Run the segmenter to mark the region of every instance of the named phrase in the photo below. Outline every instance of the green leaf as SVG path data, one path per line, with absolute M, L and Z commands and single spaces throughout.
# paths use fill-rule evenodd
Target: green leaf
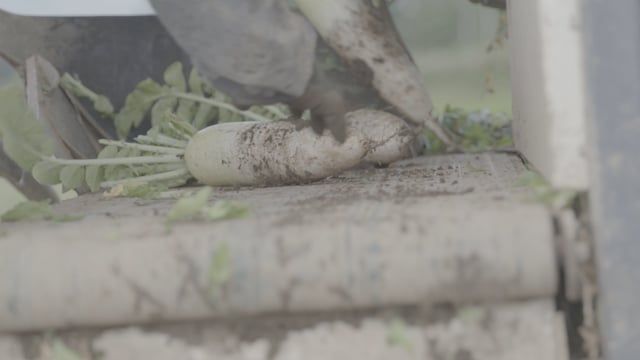
M 100 189 L 100 185 L 104 179 L 104 167 L 98 166 L 88 166 L 86 169 L 85 179 L 86 183 L 91 191 L 94 192 Z
M 84 185 L 85 175 L 85 170 L 83 166 L 75 165 L 67 165 L 61 170 L 60 175 L 60 179 L 62 184 L 64 188 L 69 189 L 75 189 L 80 187 Z
M 168 91 L 152 80 L 146 79 L 138 84 L 133 92 L 128 95 L 125 101 L 125 105 L 115 117 L 115 122 L 117 133 L 119 138 L 126 138 L 132 127 L 138 127 L 143 121 L 146 115 L 149 111 L 155 100 L 156 100 Z
M 233 117 L 234 113 L 226 109 L 219 108 L 217 112 L 218 122 L 229 122 L 233 121 Z M 230 98 L 221 92 L 217 91 L 215 91 L 212 97 L 216 100 L 227 103 L 231 103 Z
M 197 131 L 195 127 L 188 122 L 178 118 L 175 114 L 167 112 L 164 116 L 162 120 L 160 128 L 161 132 L 175 139 L 186 140 L 190 140 Z
M 447 105 L 438 118 L 438 122 L 451 133 L 460 135 L 456 142 L 466 151 L 471 152 L 486 151 L 506 146 L 512 143 L 510 121 L 505 115 L 493 113 L 487 110 L 483 110 L 472 112 L 468 112 L 462 109 Z M 445 149 L 437 138 L 432 133 L 427 133 L 427 149 L 428 153 L 440 153 Z
M 135 176 L 137 176 L 136 171 L 140 166 L 124 165 L 116 165 L 114 166 L 106 166 L 104 169 L 104 179 L 108 181 L 117 180 L 128 178 Z M 113 158 L 118 158 L 125 159 L 128 157 L 134 157 L 139 155 L 140 151 L 135 149 L 125 148 L 119 148 Z
M 210 105 L 202 103 L 198 105 L 197 110 L 194 116 L 192 121 L 192 125 L 198 130 L 202 129 L 210 124 L 214 118 L 217 113 L 215 108 Z
M 137 198 L 146 199 L 155 199 L 161 197 L 162 193 L 168 190 L 169 187 L 158 184 L 143 183 L 136 186 L 130 186 L 127 190 L 128 196 Z
M 229 281 L 231 273 L 230 268 L 230 248 L 228 243 L 224 243 L 214 252 L 208 271 L 209 287 L 210 291 L 214 291 Z
M 98 95 L 93 102 L 94 108 L 98 113 L 105 115 L 109 115 L 113 114 L 114 110 L 114 108 L 112 104 L 108 98 L 104 96 L 100 95 Z
M 194 127 L 199 130 L 207 126 L 213 119 L 216 113 L 214 107 L 208 104 L 191 102 L 182 102 L 177 115 L 186 119 L 189 120 Z M 202 78 L 196 69 L 192 67 L 188 81 L 190 92 L 200 96 L 204 96 L 212 90 L 204 78 Z M 190 114 L 185 114 L 184 108 L 189 106 Z
M 32 147 L 36 144 L 29 144 L 29 140 L 25 139 L 26 134 L 17 135 L 9 134 L 2 139 L 2 143 L 4 152 L 23 169 L 28 171 L 34 167 L 42 158 L 42 156 L 37 150 Z
M 105 181 L 111 181 L 124 179 L 139 176 L 135 172 L 134 167 L 125 165 L 120 165 L 112 168 L 109 174 L 106 173 L 108 169 L 105 167 Z
M 97 94 L 82 84 L 82 83 L 78 77 L 65 73 L 61 78 L 60 85 L 66 90 L 77 97 L 88 99 L 93 102 L 93 105 L 96 111 L 103 115 L 112 116 L 114 111 L 114 108 L 109 99 L 102 95 Z
M 38 182 L 42 184 L 53 185 L 59 184 L 61 182 L 60 178 L 61 172 L 64 166 L 51 161 L 46 159 L 37 163 L 33 168 L 31 172 L 33 176 Z
M 188 83 L 190 92 L 201 96 L 205 95 L 205 89 L 207 85 L 206 81 L 203 79 L 194 67 L 190 72 Z
M 13 222 L 31 220 L 31 221 L 40 220 L 47 220 L 60 222 L 73 221 L 81 219 L 81 216 L 59 215 L 54 214 L 48 200 L 42 201 L 26 201 L 18 204 L 8 211 L 3 214 L 0 218 L 1 221 L 6 222 Z
M 116 158 L 118 154 L 119 150 L 118 146 L 108 145 L 101 150 L 97 157 L 99 159 L 107 159 Z M 110 165 L 108 166 L 104 166 L 102 172 L 103 178 L 110 181 L 111 177 L 110 176 L 118 166 L 114 165 Z
M 481 321 L 488 314 L 485 308 L 478 306 L 466 306 L 458 310 L 457 318 L 463 321 L 471 323 L 477 323 Z
M 569 207 L 574 202 L 578 195 L 577 191 L 558 189 L 556 189 L 551 186 L 541 174 L 533 171 L 528 171 L 522 175 L 516 182 L 519 185 L 528 187 L 533 193 L 533 200 L 542 204 L 555 211 Z
M 239 203 L 228 201 L 217 201 L 214 205 L 204 209 L 204 215 L 207 220 L 212 221 L 240 218 L 246 217 L 250 215 L 250 212 L 247 206 Z
M 444 143 L 429 129 L 425 129 L 424 132 L 426 139 L 427 150 L 427 154 L 435 154 L 442 153 L 446 147 Z
M 126 138 L 130 132 L 131 128 L 139 126 L 143 121 L 145 116 L 152 104 L 152 100 L 141 92 L 134 91 L 127 96 L 124 107 L 121 110 L 115 117 L 115 124 L 118 137 L 122 139 Z
M 136 91 L 137 90 L 149 96 L 158 96 L 166 93 L 167 91 L 163 86 L 151 79 L 147 78 L 139 83 L 136 87 Z
M 511 137 L 502 137 L 498 139 L 495 144 L 496 147 L 499 148 L 505 147 L 513 145 L 513 141 Z
M 114 158 L 117 156 L 119 149 L 117 146 L 112 145 L 108 145 L 103 148 L 100 152 L 97 157 L 99 159 L 107 159 Z
M 18 204 L 3 214 L 0 219 L 4 222 L 13 222 L 25 220 L 43 220 L 53 218 L 53 213 L 48 199 L 43 201 L 26 201 Z
M 144 113 L 143 113 L 129 109 L 125 111 L 124 110 L 120 112 L 115 116 L 114 121 L 117 135 L 119 139 L 125 139 L 129 134 L 135 122 L 144 117 Z
M 538 173 L 534 171 L 529 170 L 524 173 L 516 180 L 516 184 L 522 186 L 526 186 L 533 189 L 544 189 L 548 187 L 548 184 L 544 177 Z
M 387 340 L 390 345 L 395 346 L 399 346 L 412 353 L 415 346 L 409 336 L 407 326 L 405 322 L 398 319 L 394 319 L 391 323 L 388 331 Z
M 52 360 L 83 360 L 81 356 L 66 346 L 63 342 L 59 340 L 55 340 L 52 347 Z
M 140 182 L 138 183 L 130 183 L 118 185 L 113 188 L 105 195 L 110 198 L 115 197 L 127 197 L 145 199 L 156 199 L 161 197 L 163 193 L 168 190 L 167 186 L 145 182 Z
M 161 122 L 162 122 L 163 118 L 167 112 L 171 112 L 175 107 L 178 101 L 175 97 L 168 97 L 159 100 L 154 104 L 151 110 L 151 121 L 152 127 L 156 127 L 160 126 Z
M 131 148 L 123 147 L 121 147 L 115 157 L 116 158 L 122 158 L 139 156 L 140 154 L 140 150 Z
M 32 167 L 44 157 L 52 155 L 54 151 L 53 143 L 43 124 L 39 121 L 27 105 L 22 87 L 15 85 L 11 85 L 0 88 L 0 138 L 2 138 L 4 150 L 10 158 L 16 162 L 22 169 L 30 171 Z
M 70 222 L 77 221 L 83 219 L 83 216 L 79 215 L 56 215 L 54 214 L 53 216 L 45 220 L 47 220 L 57 222 Z
M 191 122 L 195 111 L 195 102 L 190 100 L 180 99 L 178 108 L 176 112 L 177 117 L 188 122 Z
M 171 208 L 166 216 L 165 221 L 168 223 L 172 223 L 180 221 L 193 219 L 200 215 L 207 205 L 213 188 L 205 187 L 192 196 L 183 198 L 178 200 L 175 205 Z
M 164 79 L 165 83 L 172 87 L 172 89 L 182 92 L 186 92 L 186 80 L 184 76 L 183 67 L 182 62 L 175 62 L 169 66 L 166 70 L 164 74 Z
M 184 70 L 181 62 L 176 62 L 171 64 L 164 73 L 164 80 L 171 88 L 172 91 L 183 92 L 187 91 L 187 82 L 184 76 Z M 181 99 L 179 103 L 176 115 L 180 118 L 187 121 L 191 121 L 192 116 L 195 103 L 190 100 Z M 189 86 L 193 89 L 198 89 L 193 93 L 202 94 L 203 81 L 193 69 L 189 75 Z
M 467 162 L 465 165 L 465 170 L 470 173 L 487 173 L 488 171 L 487 169 L 479 167 L 474 166 L 471 162 Z

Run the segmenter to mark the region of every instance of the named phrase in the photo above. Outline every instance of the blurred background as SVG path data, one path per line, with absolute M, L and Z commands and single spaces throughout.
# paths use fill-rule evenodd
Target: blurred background
M 511 113 L 511 101 L 507 49 L 494 46 L 491 52 L 486 51 L 493 42 L 499 25 L 500 11 L 472 4 L 467 0 L 394 0 L 391 9 L 396 23 L 415 60 L 425 74 L 437 110 L 441 110 L 447 104 L 469 110 L 487 109 L 498 112 Z
M 489 53 L 488 48 L 494 41 L 500 22 L 500 12 L 471 3 L 467 0 L 394 0 L 391 9 L 397 26 L 415 60 L 425 75 L 437 112 L 449 105 L 471 111 L 486 109 L 511 115 L 511 101 L 507 49 L 495 45 Z M 0 177 L 0 214 L 24 199 L 8 182 Z M 17 80 L 17 76 L 7 64 L 0 61 L 0 85 Z

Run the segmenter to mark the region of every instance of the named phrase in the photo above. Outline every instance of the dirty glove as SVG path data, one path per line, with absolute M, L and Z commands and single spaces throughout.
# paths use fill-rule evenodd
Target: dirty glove
M 311 113 L 311 125 L 318 134 L 327 128 L 337 140 L 344 141 L 345 135 L 344 115 L 345 107 L 341 94 L 331 90 L 331 86 L 320 82 L 313 76 L 317 37 L 315 30 L 303 16 L 291 10 L 287 0 L 150 0 L 161 21 L 176 40 L 191 57 L 194 64 L 205 77 L 209 79 L 213 86 L 231 97 L 235 105 L 242 109 L 254 105 L 281 102 L 290 105 L 295 116 L 299 117 L 307 108 Z

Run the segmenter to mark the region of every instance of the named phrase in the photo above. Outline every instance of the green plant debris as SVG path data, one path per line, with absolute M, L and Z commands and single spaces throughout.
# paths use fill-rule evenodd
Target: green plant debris
M 207 208 L 212 191 L 212 188 L 208 187 L 204 187 L 194 195 L 179 199 L 169 211 L 166 216 L 165 221 L 168 223 L 173 223 L 179 221 L 192 220 L 201 215 Z
M 44 159 L 34 166 L 31 171 L 35 179 L 44 184 L 54 185 L 61 183 L 65 189 L 74 189 L 83 185 L 87 184 L 92 191 L 124 183 L 128 183 L 177 181 L 181 184 L 191 178 L 181 155 L 169 154 L 164 151 L 155 151 L 133 148 L 122 143 L 109 145 L 103 148 L 96 159 L 59 159 L 52 156 Z
M 65 343 L 58 339 L 56 339 L 51 346 L 51 356 L 52 360 L 83 360 L 83 358 L 77 353 L 68 347 Z
M 240 110 L 231 104 L 231 99 L 226 95 L 208 85 L 206 81 L 193 69 L 187 78 L 184 74 L 183 66 L 179 61 L 168 67 L 164 74 L 164 84 L 160 84 L 150 79 L 143 80 L 126 99 L 123 107 L 115 116 L 115 124 L 119 138 L 125 138 L 133 127 L 137 127 L 141 125 L 147 114 L 150 114 L 152 126 L 156 126 L 161 123 L 166 113 L 171 113 L 190 124 L 197 130 L 201 129 L 215 121 L 222 122 L 252 120 L 262 121 L 281 118 L 288 116 L 288 110 L 281 106 L 270 106 L 254 107 L 246 111 Z
M 457 313 L 457 317 L 463 321 L 471 323 L 478 323 L 487 316 L 487 311 L 485 308 L 478 306 L 465 306 L 460 308 Z
M 503 49 L 508 39 L 508 18 L 506 10 L 501 10 L 500 15 L 498 19 L 498 23 L 496 31 L 494 38 L 491 42 L 487 47 L 487 52 L 489 53 L 495 50 L 499 49 Z
M 212 221 L 242 218 L 246 217 L 250 215 L 249 209 L 244 205 L 236 202 L 221 200 L 223 201 L 218 201 L 211 206 L 203 210 L 203 214 L 206 220 Z
M 113 198 L 124 197 L 144 199 L 148 200 L 151 199 L 160 199 L 167 198 L 168 187 L 162 185 L 145 182 L 137 183 L 120 184 L 113 187 L 104 193 L 104 198 Z
M 404 349 L 409 352 L 414 352 L 414 345 L 409 335 L 407 325 L 403 320 L 399 319 L 395 319 L 391 321 L 388 331 L 387 337 L 387 341 L 390 345 L 394 346 L 398 346 Z
M 487 169 L 479 167 L 474 166 L 471 162 L 467 162 L 465 165 L 465 171 L 467 171 L 469 173 L 484 173 L 488 172 Z
M 97 112 L 104 116 L 114 116 L 114 107 L 111 102 L 107 97 L 96 93 L 84 86 L 78 77 L 65 73 L 60 80 L 60 86 L 67 91 L 79 98 L 84 98 L 90 100 L 93 104 L 94 107 Z
M 509 119 L 505 115 L 495 114 L 487 110 L 483 110 L 475 112 L 467 112 L 461 109 L 452 107 L 447 105 L 442 113 L 437 118 L 438 123 L 448 132 L 454 135 L 458 138 L 458 145 L 466 152 L 476 152 L 492 150 L 508 147 L 512 145 L 511 128 Z M 445 152 L 446 146 L 431 131 L 425 129 L 426 145 L 428 154 L 435 154 Z
M 23 88 L 15 84 L 0 88 L 0 136 L 5 153 L 23 169 L 28 171 L 45 156 L 49 156 L 53 154 L 54 148 L 53 143 L 49 136 L 46 132 L 43 124 L 37 120 L 35 115 L 29 108 L 26 102 Z
M 18 204 L 3 214 L 0 218 L 3 222 L 31 221 L 44 220 L 60 222 L 75 221 L 82 219 L 82 216 L 57 215 L 53 212 L 49 200 L 42 201 L 26 201 Z
M 181 221 L 197 220 L 218 221 L 246 217 L 251 213 L 246 206 L 235 202 L 227 201 L 218 201 L 211 205 L 208 203 L 213 189 L 209 187 L 204 187 L 200 190 L 191 196 L 184 197 L 178 200 L 174 206 L 170 209 L 165 218 L 166 223 L 170 224 Z
M 572 190 L 556 189 L 551 186 L 542 175 L 534 171 L 527 171 L 517 180 L 517 184 L 529 188 L 534 194 L 532 200 L 543 204 L 553 210 L 560 210 L 570 207 L 575 201 L 578 195 L 578 192 Z
M 214 292 L 229 281 L 231 273 L 230 266 L 230 248 L 228 243 L 224 243 L 215 251 L 212 257 L 208 272 L 208 283 L 210 292 Z

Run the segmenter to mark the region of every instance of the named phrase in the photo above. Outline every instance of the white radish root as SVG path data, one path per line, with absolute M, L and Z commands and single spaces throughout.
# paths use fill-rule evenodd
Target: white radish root
M 185 150 L 185 159 L 189 172 L 202 183 L 214 186 L 237 185 L 274 185 L 303 182 L 321 179 L 350 168 L 357 164 L 366 153 L 365 141 L 357 134 L 348 137 L 344 144 L 339 144 L 328 134 L 321 136 L 316 135 L 310 127 L 298 130 L 295 123 L 285 121 L 274 122 L 244 122 L 219 124 L 204 129 L 196 134 Z
M 414 155 L 417 151 L 416 132 L 403 120 L 392 114 L 380 111 L 367 109 L 361 109 L 356 111 L 346 114 L 345 118 L 347 127 L 349 133 L 354 133 L 359 132 L 361 137 L 365 139 L 367 151 L 363 159 L 366 162 L 382 165 L 391 163 Z
M 202 183 L 213 186 L 244 185 L 277 185 L 312 181 L 332 176 L 357 165 L 363 161 L 381 164 L 387 164 L 411 156 L 412 147 L 415 143 L 415 132 L 401 119 L 391 114 L 380 111 L 363 109 L 346 114 L 347 138 L 343 144 L 339 144 L 329 133 L 319 136 L 309 127 L 297 130 L 295 123 L 286 121 L 225 123 L 211 126 L 197 133 L 190 142 L 185 150 L 185 162 L 190 173 Z
M 401 41 L 389 15 L 386 5 L 381 4 L 378 9 L 368 0 L 296 0 L 299 9 L 311 22 L 322 37 L 339 55 L 347 60 L 364 62 L 371 70 L 373 75 L 372 84 L 380 96 L 410 119 L 413 125 L 420 127 L 426 126 L 431 130 L 444 142 L 451 145 L 452 142 L 432 116 L 433 105 L 423 75 L 415 64 Z

